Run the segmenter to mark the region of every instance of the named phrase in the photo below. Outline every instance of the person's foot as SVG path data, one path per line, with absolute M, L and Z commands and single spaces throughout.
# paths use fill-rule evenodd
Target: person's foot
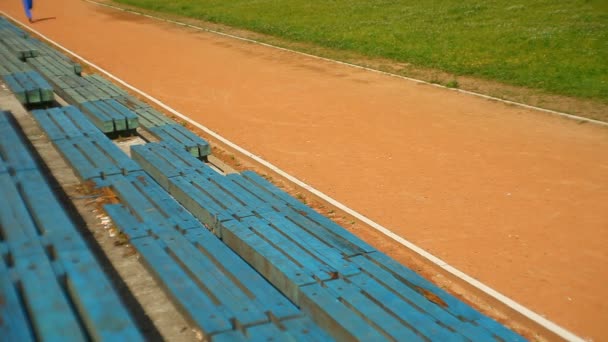
M 34 23 L 34 20 L 32 18 L 28 18 L 28 19 L 30 23 Z

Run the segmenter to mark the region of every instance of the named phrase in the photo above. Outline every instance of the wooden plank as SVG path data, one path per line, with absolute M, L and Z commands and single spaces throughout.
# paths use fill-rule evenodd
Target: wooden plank
M 29 325 L 29 319 L 26 310 L 21 304 L 16 284 L 11 280 L 11 276 L 1 257 L 0 259 L 0 336 L 7 341 L 22 341 L 27 342 L 35 340 Z
M 28 73 L 19 73 L 14 75 L 25 89 L 27 97 L 27 104 L 37 104 L 41 102 L 41 97 L 40 90 L 33 81 Z
M 265 225 L 259 232 L 264 234 L 273 229 L 292 241 L 316 259 L 321 261 L 329 266 L 339 274 L 334 276 L 347 277 L 361 273 L 359 266 L 349 261 L 344 259 L 339 250 L 335 249 L 332 245 L 320 239 L 297 226 L 279 214 L 269 212 L 261 214 L 261 216 L 265 222 L 258 222 Z
M 188 211 L 174 198 L 165 190 L 158 185 L 152 178 L 148 176 L 144 171 L 139 172 L 134 172 L 124 177 L 130 180 L 134 187 L 146 197 L 146 200 L 150 201 L 169 221 L 173 225 L 182 232 L 191 229 L 205 229 L 202 223 L 197 219 Z
M 15 268 L 19 277 L 21 294 L 31 320 L 32 326 L 38 339 L 45 341 L 82 341 L 86 339 L 78 320 L 76 313 L 73 311 L 65 294 L 53 272 L 53 268 L 46 258 L 46 254 L 32 254 L 26 258 L 15 258 Z
M 310 314 L 313 319 L 319 326 L 330 334 L 337 340 L 342 341 L 389 341 L 389 339 L 348 307 L 321 285 L 316 283 L 300 287 L 301 294 L 297 304 L 306 312 Z
M 353 262 L 357 263 L 363 267 L 371 267 L 370 263 L 392 275 L 392 277 L 421 293 L 426 294 L 442 305 L 446 311 L 462 320 L 466 320 L 478 326 L 482 327 L 491 334 L 505 341 L 524 341 L 523 337 L 512 331 L 489 317 L 482 314 L 465 303 L 456 298 L 414 272 L 400 264 L 391 258 L 380 252 L 375 252 L 350 258 Z M 391 278 L 383 278 L 387 281 Z
M 90 180 L 90 179 L 102 176 L 101 172 L 86 155 L 82 153 L 82 151 L 77 148 L 73 139 L 66 139 L 64 140 L 58 140 L 53 142 L 53 143 L 61 153 L 64 158 L 76 172 L 81 180 Z
M 64 251 L 81 250 L 86 250 L 88 249 L 84 241 L 78 233 L 78 231 L 42 175 L 39 170 L 21 171 L 13 177 L 18 182 L 22 200 L 26 206 L 39 234 L 43 235 L 56 249 L 60 249 Z
M 40 93 L 41 98 L 41 102 L 50 102 L 54 100 L 54 93 L 52 87 L 43 79 L 41 75 L 36 72 L 28 72 L 29 77 L 30 77 L 38 89 Z
M 154 143 L 150 143 L 143 145 L 131 146 L 131 158 L 135 161 L 159 183 L 163 188 L 168 189 L 169 185 L 169 179 L 183 174 L 181 170 L 174 164 L 173 159 L 167 158 L 161 154 L 154 153 L 150 148 L 150 145 L 157 145 Z
M 300 315 L 298 308 L 292 303 L 280 292 L 274 287 L 239 256 L 209 231 L 202 229 L 188 231 L 185 236 L 197 249 L 211 260 L 219 272 L 223 273 L 225 277 L 236 283 L 240 290 L 245 292 L 254 304 L 256 306 L 268 314 L 272 315 L 273 319 L 282 320 Z
M 67 251 L 58 247 L 57 255 L 66 273 L 66 286 L 72 300 L 85 326 L 89 336 L 94 340 L 103 341 L 123 340 L 128 341 L 143 341 L 143 338 L 135 326 L 123 304 L 120 300 L 100 267 L 88 250 L 82 251 Z
M 305 316 L 303 317 L 299 317 L 287 320 L 283 320 L 279 323 L 286 329 L 286 332 L 296 341 L 329 341 L 333 340 L 328 333 L 322 330 L 318 325 L 314 323 L 310 317 Z
M 176 232 L 160 234 L 159 238 L 166 244 L 166 249 L 169 253 L 209 296 L 217 301 L 217 306 L 223 307 L 226 314 L 236 325 L 249 325 L 267 322 L 269 318 L 264 311 L 268 309 L 268 303 L 256 302 L 252 301 L 252 294 L 243 285 L 238 283 L 237 278 L 232 274 L 232 278 L 227 276 L 228 270 L 217 260 L 211 259 L 211 255 L 203 253 L 197 249 L 182 236 Z M 237 272 L 250 267 L 246 263 L 241 263 L 239 268 L 233 271 Z M 277 295 L 283 297 L 277 292 L 273 292 Z M 265 298 L 271 298 L 271 294 Z M 268 286 L 268 290 L 273 289 Z
M 174 145 L 179 148 L 183 148 L 195 157 L 201 157 L 210 154 L 210 148 L 207 142 L 182 126 L 177 124 L 169 124 L 166 125 L 149 128 L 149 131 L 159 139 L 171 145 Z
M 12 74 L 8 75 L 4 75 L 3 78 L 5 82 L 11 91 L 22 105 L 27 103 L 27 95 L 25 87 L 19 83 L 19 82 L 15 76 L 12 76 L 15 74 Z
M 114 123 L 114 131 L 123 131 L 127 130 L 127 123 L 126 118 L 119 113 L 113 108 L 106 103 L 106 100 L 101 100 L 93 101 L 90 103 L 106 115 L 112 119 Z
M 165 188 L 168 186 L 169 178 L 185 175 L 191 173 L 197 172 L 197 169 L 205 167 L 204 163 L 182 150 L 176 150 L 169 146 L 163 143 L 150 143 L 143 145 L 131 146 L 131 156 L 136 161 L 149 173 L 153 176 L 155 180 Z M 194 159 L 195 163 L 189 159 Z
M 369 263 L 370 269 L 364 268 L 365 274 L 361 274 L 348 278 L 353 284 L 376 302 L 381 304 L 386 310 L 403 319 L 423 335 L 432 340 L 443 340 L 449 337 L 450 332 L 441 327 L 447 327 L 459 335 L 472 341 L 493 340 L 493 336 L 482 328 L 468 322 L 463 321 L 452 315 L 439 305 L 428 299 L 420 293 L 400 282 L 385 272 L 379 271 Z M 439 328 L 434 322 L 440 324 Z
M 447 332 L 441 334 L 440 328 L 430 320 L 421 320 L 413 319 L 413 312 L 409 312 L 407 323 L 404 317 L 395 316 L 388 312 L 381 306 L 368 298 L 355 287 L 341 279 L 337 279 L 325 283 L 329 293 L 333 294 L 342 303 L 385 336 L 393 340 L 420 341 L 425 341 L 424 337 L 414 330 L 414 324 L 418 328 L 428 325 L 434 325 L 434 334 L 430 337 L 438 337 L 437 341 L 454 341 L 465 340 L 461 337 L 452 335 Z
M 138 116 L 130 110 L 119 103 L 115 99 L 105 100 L 106 104 L 123 117 L 127 125 L 126 129 L 131 130 L 136 129 L 139 125 Z
M 0 112 L 0 159 L 4 159 L 6 167 L 15 171 L 22 170 L 37 169 L 38 166 L 28 149 L 20 129 L 10 113 L 6 112 Z
M 149 230 L 145 224 L 139 221 L 121 204 L 108 204 L 104 205 L 104 209 L 113 222 L 117 229 L 118 229 L 127 236 L 129 240 L 145 237 L 150 235 Z
M 34 118 L 48 135 L 51 140 L 56 140 L 86 136 L 94 137 L 101 139 L 104 137 L 98 128 L 93 125 L 82 112 L 80 112 L 77 108 L 70 106 L 58 108 L 52 108 L 44 110 L 33 110 L 32 114 Z
M 219 307 L 206 295 L 199 288 L 177 263 L 170 261 L 171 257 L 167 253 L 165 249 L 154 239 L 149 237 L 139 239 L 135 239 L 130 243 L 135 247 L 142 257 L 141 259 L 148 269 L 155 277 L 158 283 L 170 297 L 178 308 L 196 325 L 202 330 L 205 335 L 209 335 L 232 330 L 232 323 L 225 317 L 229 317 L 223 309 Z
M 175 198 L 198 219 L 203 223 L 212 229 L 217 228 L 217 223 L 234 219 L 230 212 L 220 206 L 203 193 L 193 190 L 190 182 L 180 177 L 176 177 L 169 180 L 168 192 Z
M 222 222 L 222 240 L 234 251 L 251 265 L 291 300 L 298 304 L 299 287 L 315 282 L 315 277 L 322 279 L 331 279 L 332 269 L 317 262 L 294 244 L 285 239 L 276 238 L 270 241 L 249 228 L 249 224 L 233 221 Z M 277 245 L 278 242 L 284 242 L 285 244 Z
M 281 210 L 287 218 L 297 225 L 330 244 L 339 249 L 347 256 L 373 252 L 375 249 L 342 227 L 300 202 L 252 171 L 244 171 L 241 176 L 251 182 L 250 188 L 252 192 L 264 191 L 276 198 L 282 200 L 295 210 Z
M 89 102 L 81 103 L 82 111 L 91 121 L 98 129 L 105 133 L 111 133 L 115 131 L 114 121 L 112 117 L 102 110 L 95 105 L 95 103 Z

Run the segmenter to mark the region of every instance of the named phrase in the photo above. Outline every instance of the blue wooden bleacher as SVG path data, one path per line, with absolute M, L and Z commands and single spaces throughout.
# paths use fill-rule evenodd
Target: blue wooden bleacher
M 108 173 L 101 177 L 94 176 L 86 179 L 113 190 L 122 204 L 107 205 L 105 209 L 115 223 L 129 238 L 131 243 L 140 254 L 145 264 L 176 305 L 210 340 L 238 339 L 259 339 L 258 331 L 277 337 L 302 340 L 331 340 L 307 316 L 208 230 L 143 171 L 133 170 L 127 173 Z M 33 111 L 33 116 L 66 159 L 70 160 L 77 173 L 83 175 L 88 169 L 98 167 L 89 159 L 79 159 L 73 162 L 73 150 L 67 147 L 75 140 L 85 138 L 93 144 L 105 145 L 110 143 L 110 139 L 96 130 L 74 106 L 59 109 Z M 104 169 L 122 169 L 120 158 L 105 161 Z M 127 158 L 123 151 L 115 150 L 112 155 L 121 153 L 123 158 Z M 293 325 L 293 329 L 284 328 Z
M 135 341 L 142 340 L 140 333 L 98 263 L 46 181 L 10 114 L 6 112 L 0 112 L 0 190 L 5 200 L 0 203 L 0 325 L 0 339 L 8 341 L 32 341 L 36 340 L 81 341 L 86 339 L 103 340 L 124 340 Z
M 276 330 L 283 322 L 296 320 L 304 322 L 310 320 L 294 305 L 210 232 L 145 173 L 141 172 L 125 176 L 112 176 L 108 185 L 121 200 L 122 205 L 107 205 L 106 210 L 115 223 L 130 237 L 130 243 L 137 249 L 145 263 L 174 301 L 204 333 L 210 339 L 215 340 L 217 334 L 229 333 L 235 330 L 247 336 L 251 330 L 266 326 Z M 299 333 L 308 340 L 325 334 L 309 321 L 309 334 Z M 287 330 L 281 334 L 286 336 L 295 332 Z
M 129 158 L 100 131 L 88 119 L 84 114 L 74 107 L 64 107 L 45 110 L 41 109 L 32 111 L 32 114 L 48 135 L 53 144 L 62 152 L 64 157 L 83 181 L 99 181 L 116 174 L 128 174 L 142 169 Z
M 524 340 L 520 336 L 453 297 L 389 258 L 353 235 L 252 172 L 222 176 L 188 154 L 161 143 L 132 146 L 132 157 L 161 185 L 226 243 L 296 304 L 311 314 L 316 322 L 338 339 L 377 340 L 392 339 L 425 340 Z
M 63 56 L 0 18 L 0 37 L 8 38 L 16 56 L 28 61 L 11 67 L 35 69 L 45 77 L 59 94 L 75 106 L 32 111 L 33 116 L 58 150 L 82 180 L 112 190 L 118 203 L 105 206 L 105 210 L 141 256 L 141 260 L 175 305 L 211 340 L 373 340 L 522 341 L 523 337 L 479 312 L 392 259 L 251 171 L 223 176 L 199 160 L 210 153 L 209 144 L 182 126 L 98 76 L 80 76 L 80 68 Z M 95 261 L 77 234 L 67 239 L 61 212 L 45 193 L 34 161 L 25 154 L 1 147 L 17 138 L 9 133 L 0 142 L 0 185 L 18 197 L 16 212 L 30 212 L 34 222 L 24 230 L 5 233 L 5 221 L 0 226 L 0 293 L 8 293 L 7 310 L 0 305 L 0 321 L 9 322 L 6 329 L 0 322 L 0 338 L 6 332 L 20 341 L 37 338 L 41 332 L 52 334 L 59 330 L 81 328 L 80 332 L 64 338 L 119 338 L 132 333 L 134 341 L 140 338 L 136 330 L 106 331 L 97 325 L 105 312 L 95 311 L 90 294 L 106 284 L 95 268 Z M 46 322 L 40 320 L 53 297 L 41 298 L 33 287 L 16 286 L 35 278 L 50 282 L 51 293 L 68 298 L 66 308 L 71 308 L 79 326 L 68 319 Z M 138 123 L 162 142 L 131 147 L 132 160 L 104 134 L 134 129 Z M 25 215 L 12 217 L 0 203 L 0 220 L 27 220 Z M 47 211 L 30 200 L 38 197 L 56 213 L 50 223 Z M 60 281 L 67 278 L 76 283 L 66 285 Z M 116 301 L 102 298 L 112 308 Z M 89 282 L 99 282 L 88 289 Z M 6 129 L 0 119 L 0 129 Z
M 38 104 L 49 103 L 54 100 L 54 96 L 52 88 L 42 77 L 42 76 L 33 70 L 25 63 L 20 60 L 9 51 L 5 49 L 0 39 L 0 77 L 7 85 L 11 91 L 22 104 Z

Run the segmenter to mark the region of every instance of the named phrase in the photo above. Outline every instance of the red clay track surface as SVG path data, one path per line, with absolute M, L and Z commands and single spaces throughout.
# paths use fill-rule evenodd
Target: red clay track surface
M 608 129 L 450 91 L 215 35 L 195 31 L 97 6 L 78 0 L 37 1 L 34 14 L 39 17 L 57 17 L 31 25 L 40 32 L 245 148 L 372 219 L 529 308 L 585 338 L 600 340 L 608 335 L 608 145 Z M 20 1 L 2 1 L 0 9 L 25 22 Z

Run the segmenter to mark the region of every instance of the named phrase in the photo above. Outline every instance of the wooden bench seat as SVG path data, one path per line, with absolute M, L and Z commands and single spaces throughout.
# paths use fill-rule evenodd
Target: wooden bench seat
M 120 340 L 139 341 L 143 339 L 126 309 L 76 227 L 57 199 L 34 160 L 17 126 L 8 113 L 0 113 L 0 153 L 3 157 L 0 161 L 0 190 L 6 200 L 0 202 L 0 296 L 0 336 L 8 341 L 56 340 L 61 341 L 81 341 L 90 338 L 96 340 Z
M 81 75 L 82 67 L 78 64 L 64 58 L 57 58 L 53 56 L 42 55 L 35 58 L 31 58 L 27 60 L 27 64 L 30 65 L 48 79 L 58 78 L 59 77 L 69 75 Z
M 57 126 L 57 121 L 45 120 L 52 112 L 45 114 L 37 111 L 34 117 L 43 130 L 48 134 L 52 141 L 64 158 L 72 167 L 83 181 L 90 181 L 88 180 L 100 181 L 111 175 L 118 174 L 126 174 L 136 171 L 141 170 L 140 166 L 135 163 L 103 134 L 84 134 L 79 136 L 73 133 L 65 134 L 60 132 L 63 128 Z M 77 111 L 71 110 L 70 118 L 76 118 L 71 122 L 82 122 L 87 119 L 83 114 Z M 92 130 L 89 126 L 88 131 Z
M 86 114 L 93 124 L 105 133 L 133 132 L 139 125 L 138 116 L 134 113 L 114 100 L 112 99 L 107 99 L 81 103 L 79 106 L 84 114 Z
M 177 124 L 167 124 L 148 128 L 149 131 L 160 140 L 175 147 L 176 148 L 185 150 L 195 157 L 205 157 L 211 153 L 210 144 L 181 125 Z
M 163 144 L 155 143 L 132 147 L 132 157 L 179 201 L 237 253 L 296 304 L 311 314 L 319 325 L 339 339 L 384 340 L 490 340 L 496 337 L 507 340 L 523 340 L 520 336 L 451 296 L 406 268 L 382 254 L 344 229 L 287 194 L 253 172 L 223 176 L 210 169 L 202 162 L 182 151 L 176 151 Z
M 22 104 L 35 104 L 48 103 L 54 101 L 54 96 L 53 89 L 44 78 L 34 71 L 29 71 L 27 72 L 20 72 L 2 76 L 3 79 L 16 97 Z
M 119 198 L 122 204 L 105 205 L 105 209 L 118 227 L 129 236 L 131 243 L 138 251 L 150 271 L 172 299 L 204 333 L 206 337 L 215 340 L 215 335 L 223 336 L 220 340 L 229 336 L 243 338 L 247 336 L 259 338 L 258 334 L 253 332 L 265 326 L 272 331 L 275 337 L 290 333 L 289 329 L 284 333 L 277 328 L 277 322 L 295 319 L 308 320 L 309 332 L 301 335 L 322 334 L 319 329 L 279 292 L 192 216 L 151 178 L 141 171 L 125 176 L 110 176 L 106 184 Z

